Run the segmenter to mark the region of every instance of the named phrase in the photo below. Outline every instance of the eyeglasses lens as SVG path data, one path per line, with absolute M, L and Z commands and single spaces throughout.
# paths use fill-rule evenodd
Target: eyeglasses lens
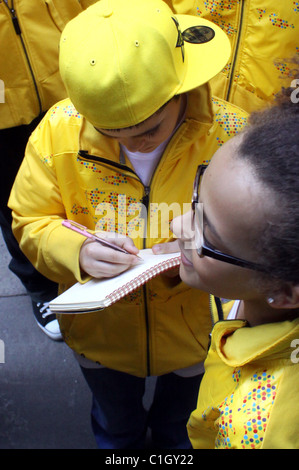
M 200 254 L 201 254 L 203 242 L 203 204 L 198 202 L 195 206 L 194 211 L 194 233 L 195 247 L 199 255 Z

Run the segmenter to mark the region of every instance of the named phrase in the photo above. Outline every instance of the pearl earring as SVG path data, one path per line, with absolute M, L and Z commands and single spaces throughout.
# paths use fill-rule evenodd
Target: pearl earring
M 271 304 L 274 302 L 274 299 L 270 297 L 268 299 L 267 297 L 267 301 L 270 305 Z

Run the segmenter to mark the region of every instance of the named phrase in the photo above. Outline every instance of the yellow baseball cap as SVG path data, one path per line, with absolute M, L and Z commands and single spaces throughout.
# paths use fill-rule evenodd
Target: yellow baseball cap
M 70 98 L 77 110 L 97 128 L 108 129 L 124 128 L 136 125 L 149 117 L 176 94 L 180 94 L 205 83 L 217 74 L 226 65 L 231 51 L 229 39 L 219 27 L 208 21 L 196 16 L 186 15 L 175 15 L 163 0 L 100 0 L 69 22 L 62 33 L 60 44 L 60 72 Z

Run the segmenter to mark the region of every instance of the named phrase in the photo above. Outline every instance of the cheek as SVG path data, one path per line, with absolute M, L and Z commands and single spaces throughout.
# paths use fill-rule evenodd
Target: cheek
M 192 259 L 193 263 L 193 273 L 185 268 L 183 274 L 186 280 L 184 281 L 193 287 L 197 288 L 211 294 L 228 299 L 241 299 L 249 297 L 251 295 L 252 287 L 252 274 L 248 271 L 207 257 L 199 258 L 197 255 L 197 260 L 193 255 Z
M 197 288 L 205 291 L 210 293 L 214 293 L 215 288 L 217 289 L 220 283 L 224 288 L 223 283 L 227 284 L 226 283 L 227 275 L 223 271 L 222 266 L 219 266 L 219 262 L 213 260 L 206 257 L 201 258 L 193 254 L 192 259 L 194 270 L 193 281 L 196 285 Z
M 176 115 L 173 115 L 169 118 L 170 119 L 162 123 L 159 133 L 159 141 L 160 139 L 162 143 L 163 142 L 169 138 L 172 134 L 176 126 L 177 121 L 176 120 Z
M 154 143 L 154 142 L 158 145 L 162 144 L 164 142 L 169 138 L 170 134 L 164 129 L 164 130 L 159 132 L 152 137 L 150 137 L 148 138 L 149 142 Z

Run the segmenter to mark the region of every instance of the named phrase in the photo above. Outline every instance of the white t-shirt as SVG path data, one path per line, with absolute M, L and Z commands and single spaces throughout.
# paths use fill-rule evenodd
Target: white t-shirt
M 229 313 L 227 317 L 227 320 L 232 320 L 236 319 L 240 303 L 240 300 L 236 300 L 233 305 L 232 308 Z
M 168 139 L 151 152 L 147 153 L 137 152 L 130 152 L 125 146 L 121 146 L 123 151 L 128 157 L 130 161 L 133 166 L 136 173 L 139 177 L 144 185 L 148 186 L 150 182 L 155 169 L 158 164 L 163 153 L 170 139 Z
M 167 145 L 176 131 L 178 129 L 185 118 L 186 111 L 188 99 L 188 95 L 185 95 L 181 102 L 181 107 L 179 115 L 179 120 L 174 130 L 167 140 L 163 142 L 156 148 L 151 152 L 147 153 L 137 152 L 132 152 L 128 150 L 125 146 L 121 145 L 121 149 L 128 157 L 130 161 L 133 166 L 136 173 L 139 177 L 144 185 L 147 186 L 149 185 L 153 174 Z

